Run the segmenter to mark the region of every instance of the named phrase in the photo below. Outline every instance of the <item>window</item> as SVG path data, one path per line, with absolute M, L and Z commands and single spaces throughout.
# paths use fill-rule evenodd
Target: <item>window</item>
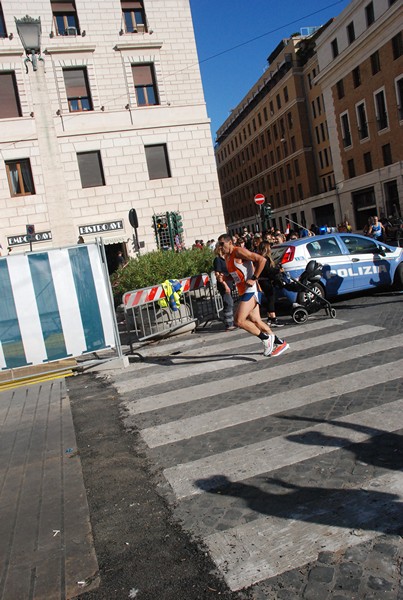
M 278 186 L 278 180 L 276 171 L 273 171 L 273 177 L 274 185 L 277 186 Z
M 344 84 L 343 79 L 342 79 L 337 82 L 336 86 L 338 99 L 342 99 L 343 98 L 345 94 L 344 89 Z
M 14 72 L 0 72 L 0 118 L 8 118 L 19 117 L 22 115 Z
M 264 120 L 267 121 L 268 119 L 267 107 L 265 107 L 263 108 Z
M 7 32 L 5 23 L 2 8 L 0 3 L 0 38 L 6 38 L 7 36 Z
M 366 174 L 367 173 L 373 170 L 372 167 L 372 160 L 371 153 L 369 152 L 367 152 L 363 154 L 364 166 Z
M 381 91 L 377 92 L 374 97 L 375 101 L 376 119 L 377 117 L 378 129 L 379 131 L 388 127 L 388 119 L 386 107 L 386 102 L 384 92 L 382 89 Z
M 277 108 L 280 109 L 281 107 L 281 101 L 279 93 L 278 95 L 277 93 L 276 98 Z
M 295 138 L 293 135 L 291 138 L 291 149 L 293 153 L 296 152 L 296 143 Z
M 340 116 L 341 122 L 342 134 L 343 144 L 344 148 L 351 146 L 351 134 L 348 113 L 345 113 Z
M 298 177 L 300 174 L 299 163 L 297 159 L 296 161 L 295 159 L 294 164 L 295 175 Z
M 399 33 L 392 38 L 392 46 L 393 56 L 394 60 L 398 59 L 399 57 L 403 55 L 403 38 L 401 30 Z
M 319 116 L 320 115 L 322 114 L 321 103 L 321 98 L 319 95 L 316 100 L 317 108 Z
M 64 69 L 63 72 L 66 90 L 67 99 L 70 112 L 79 112 L 92 110 L 92 103 L 90 94 L 86 68 L 79 68 L 77 69 Z
M 132 65 L 132 71 L 135 88 L 137 105 L 140 106 L 147 106 L 158 105 L 159 102 L 155 80 L 154 64 L 142 64 L 140 65 Z
M 384 166 L 387 166 L 393 163 L 392 157 L 390 144 L 387 144 L 382 146 L 382 153 Z
M 165 144 L 155 145 L 145 146 L 145 152 L 149 175 L 150 179 L 170 178 L 171 176 L 170 168 L 168 158 L 167 148 Z
M 303 189 L 302 184 L 299 183 L 297 187 L 298 191 L 298 196 L 300 200 L 303 200 L 304 196 L 303 195 Z
M 74 1 L 67 2 L 65 1 L 51 0 L 51 4 L 56 35 L 76 35 L 80 33 L 79 25 L 75 3 Z
M 292 114 L 290 111 L 287 115 L 288 125 L 289 129 L 292 129 L 293 127 L 293 119 Z
M 22 159 L 18 160 L 5 162 L 11 197 L 30 195 L 34 195 L 35 193 L 30 163 L 30 159 Z
M 337 38 L 335 38 L 331 43 L 331 47 L 333 58 L 335 58 L 337 57 L 339 53 L 338 46 Z
M 366 112 L 365 103 L 363 102 L 356 106 L 357 121 L 358 125 L 359 138 L 362 140 L 368 137 L 368 126 Z
M 397 104 L 399 120 L 403 120 L 403 76 L 396 80 L 395 84 L 396 90 Z
M 287 102 L 288 102 L 289 99 L 288 90 L 287 86 L 285 86 L 283 91 L 284 97 L 284 101 Z
M 377 51 L 370 56 L 371 66 L 371 70 L 373 75 L 380 71 L 380 61 L 379 52 Z
M 313 100 L 311 103 L 313 118 L 316 119 L 316 108 L 315 103 Z
M 147 32 L 145 13 L 144 8 L 144 4 L 142 0 L 132 1 L 134 0 L 121 0 L 121 5 L 124 24 L 126 34 L 127 33 Z
M 361 85 L 361 81 L 360 68 L 358 65 L 352 72 L 353 82 L 354 87 L 356 88 L 360 86 Z
M 336 256 L 341 254 L 341 251 L 339 247 L 335 238 L 329 237 L 324 237 L 307 244 L 306 248 L 311 258 L 323 257 Z
M 361 237 L 360 238 L 353 236 L 343 236 L 343 241 L 347 248 L 350 254 L 373 254 L 377 250 L 379 246 L 372 240 Z
M 355 177 L 355 166 L 354 161 L 355 160 L 351 159 L 347 161 L 348 172 L 349 178 L 351 178 Z
M 82 187 L 85 188 L 103 186 L 105 185 L 101 156 L 100 151 L 92 151 L 88 152 L 77 153 L 77 157 Z
M 373 2 L 371 1 L 365 8 L 366 21 L 367 27 L 371 26 L 374 23 L 375 19 Z
M 349 44 L 351 44 L 355 39 L 355 35 L 354 22 L 350 22 L 346 29 L 347 29 L 347 36 Z

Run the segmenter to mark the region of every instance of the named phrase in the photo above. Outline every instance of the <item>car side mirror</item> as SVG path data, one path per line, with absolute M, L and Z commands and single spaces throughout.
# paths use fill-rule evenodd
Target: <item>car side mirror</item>
M 378 247 L 375 249 L 374 250 L 374 254 L 377 254 L 384 257 L 385 255 L 386 257 L 386 254 L 384 250 L 382 248 Z

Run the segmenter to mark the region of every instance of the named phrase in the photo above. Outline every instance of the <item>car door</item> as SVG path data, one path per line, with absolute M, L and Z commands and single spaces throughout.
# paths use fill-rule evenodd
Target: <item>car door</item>
M 311 241 L 307 241 L 306 248 L 307 260 L 315 259 L 318 262 L 323 265 L 323 277 L 322 281 L 325 286 L 326 295 L 329 297 L 334 297 L 341 294 L 352 292 L 354 288 L 354 281 L 351 256 L 342 246 L 336 236 L 327 235 L 322 237 L 317 236 Z
M 390 262 L 387 255 L 391 253 L 390 249 L 386 247 L 382 244 L 364 236 L 345 234 L 341 238 L 348 251 L 351 258 L 352 264 L 354 287 L 355 291 L 369 289 L 380 286 L 388 286 L 392 284 Z

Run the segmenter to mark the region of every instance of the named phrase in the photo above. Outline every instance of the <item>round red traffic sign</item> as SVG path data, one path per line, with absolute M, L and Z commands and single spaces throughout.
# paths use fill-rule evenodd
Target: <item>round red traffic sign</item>
M 265 197 L 263 194 L 259 193 L 254 196 L 254 200 L 255 204 L 259 205 L 263 205 L 265 202 Z

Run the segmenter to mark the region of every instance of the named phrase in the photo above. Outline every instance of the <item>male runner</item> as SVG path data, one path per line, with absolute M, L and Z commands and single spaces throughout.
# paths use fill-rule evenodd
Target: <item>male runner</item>
M 278 356 L 289 348 L 288 344 L 273 334 L 269 326 L 261 320 L 259 307 L 262 295 L 257 282 L 258 278 L 265 265 L 265 258 L 244 248 L 233 245 L 231 235 L 223 234 L 218 239 L 218 243 L 222 250 L 222 254 L 226 261 L 228 271 L 234 280 L 238 290 L 240 300 L 235 317 L 235 325 L 256 336 L 263 342 L 264 356 Z

